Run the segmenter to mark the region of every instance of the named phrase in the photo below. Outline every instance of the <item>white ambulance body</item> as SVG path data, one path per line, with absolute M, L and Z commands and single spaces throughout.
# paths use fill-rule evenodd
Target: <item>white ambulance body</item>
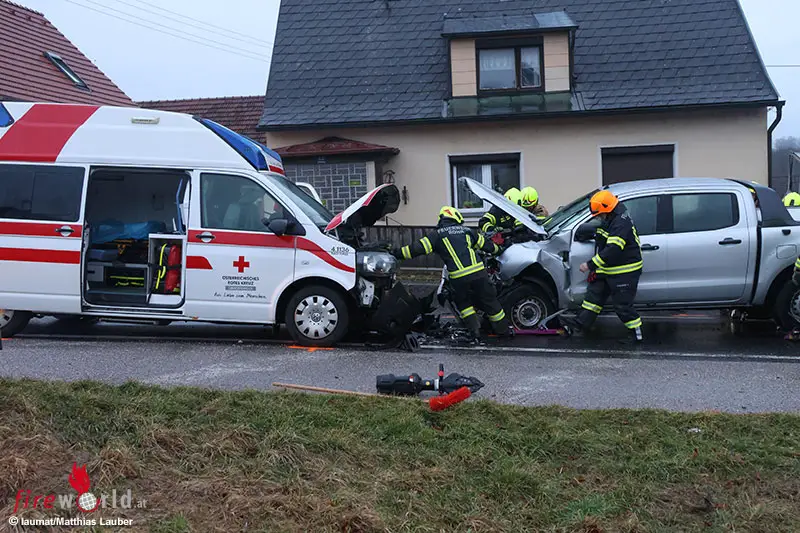
M 65 315 L 138 322 L 206 321 L 232 323 L 285 324 L 296 342 L 311 345 L 333 345 L 354 325 L 374 314 L 383 294 L 393 287 L 396 263 L 385 251 L 361 251 L 360 229 L 397 209 L 400 199 L 395 185 L 382 185 L 336 217 L 284 176 L 280 157 L 264 146 L 212 122 L 189 115 L 136 108 L 0 102 L 0 327 L 5 337 L 21 331 L 33 316 Z

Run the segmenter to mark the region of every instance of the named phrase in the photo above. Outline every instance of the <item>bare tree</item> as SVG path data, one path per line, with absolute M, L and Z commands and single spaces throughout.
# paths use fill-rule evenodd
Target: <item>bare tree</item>
M 791 165 L 791 154 L 794 152 L 800 152 L 800 138 L 796 137 L 784 137 L 776 140 L 773 147 L 772 154 L 772 180 L 773 186 L 778 193 L 783 194 L 789 189 L 797 191 L 800 186 L 800 162 L 796 159 Z M 790 166 L 792 169 L 792 178 L 790 183 L 789 177 Z

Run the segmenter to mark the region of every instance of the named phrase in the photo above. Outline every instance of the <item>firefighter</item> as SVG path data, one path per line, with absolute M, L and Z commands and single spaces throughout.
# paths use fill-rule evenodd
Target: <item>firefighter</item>
M 509 230 L 522 225 L 519 221 L 496 206 L 492 206 L 480 219 L 478 223 L 478 227 L 482 233 L 487 233 L 496 228 L 503 230 Z M 504 196 L 510 202 L 516 205 L 520 205 L 522 200 L 522 193 L 516 187 L 512 187 L 505 192 Z
M 443 206 L 439 213 L 439 219 L 436 230 L 412 244 L 392 251 L 393 255 L 399 259 L 410 259 L 417 256 L 435 253 L 442 259 L 447 268 L 448 276 L 459 315 L 476 338 L 480 337 L 480 325 L 476 312 L 476 308 L 484 312 L 496 333 L 505 336 L 514 335 L 504 311 L 497 297 L 496 289 L 490 280 L 483 263 L 476 254 L 475 249 L 495 254 L 501 249 L 490 240 L 463 225 L 464 219 L 459 210 L 449 206 Z
M 590 272 L 589 277 L 590 281 L 580 314 L 575 318 L 564 318 L 567 324 L 580 331 L 589 329 L 602 310 L 608 298 L 611 297 L 616 313 L 631 333 L 631 337 L 621 342 L 642 342 L 642 319 L 633 306 L 643 265 L 639 238 L 635 227 L 624 205 L 609 190 L 602 190 L 593 195 L 590 201 L 590 208 L 593 215 L 601 218 L 602 222 L 596 233 L 597 252 L 589 262 L 580 265 L 581 272 Z
M 786 207 L 800 206 L 800 195 L 796 192 L 790 192 L 783 198 L 783 202 Z
M 539 203 L 539 196 L 537 190 L 532 187 L 526 187 L 521 190 L 521 198 L 520 205 L 529 211 L 540 221 L 549 216 L 548 210 L 544 206 Z

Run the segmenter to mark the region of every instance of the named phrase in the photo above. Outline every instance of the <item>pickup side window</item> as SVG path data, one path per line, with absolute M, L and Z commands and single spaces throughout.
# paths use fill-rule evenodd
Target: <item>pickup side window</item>
M 660 233 L 658 230 L 658 214 L 661 196 L 649 196 L 625 200 L 622 202 L 625 206 L 628 212 L 631 217 L 639 235 L 642 236 Z
M 737 225 L 739 221 L 739 210 L 736 195 L 728 193 L 697 193 L 695 194 L 678 194 L 672 196 L 672 233 L 700 232 L 717 230 Z
M 262 219 L 286 218 L 282 205 L 258 183 L 245 177 L 221 174 L 204 173 L 201 177 L 201 220 L 203 228 L 260 232 L 269 232 Z
M 85 169 L 75 167 L 62 167 L 46 165 L 26 165 L 9 164 L 0 166 L 0 218 L 65 222 L 79 222 L 80 216 Z

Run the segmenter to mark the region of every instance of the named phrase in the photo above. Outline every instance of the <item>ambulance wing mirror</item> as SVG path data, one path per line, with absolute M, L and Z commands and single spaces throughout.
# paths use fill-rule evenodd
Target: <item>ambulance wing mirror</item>
M 575 242 L 588 242 L 594 239 L 596 230 L 598 228 L 598 224 L 593 222 L 589 222 L 579 225 L 575 232 Z
M 277 236 L 285 235 L 290 225 L 290 223 L 287 219 L 281 218 L 269 221 L 265 219 L 265 222 L 269 230 Z

